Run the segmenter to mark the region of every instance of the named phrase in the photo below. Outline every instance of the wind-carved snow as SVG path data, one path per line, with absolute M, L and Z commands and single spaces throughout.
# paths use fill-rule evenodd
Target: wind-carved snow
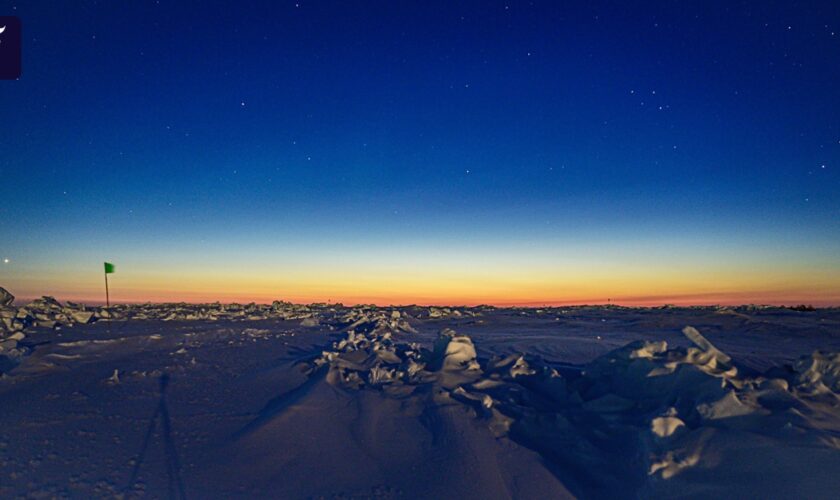
M 365 334 L 352 331 L 311 363 L 312 376 L 327 366 L 326 381 L 344 390 L 374 389 L 394 398 L 421 397 L 430 405 L 460 404 L 469 406 L 496 436 L 507 436 L 581 472 L 586 482 L 601 483 L 604 491 L 620 491 L 623 484 L 634 484 L 641 491 L 658 492 L 662 483 L 696 468 L 701 475 L 716 469 L 726 448 L 774 450 L 772 456 L 755 456 L 748 462 L 728 462 L 729 474 L 758 470 L 781 454 L 800 455 L 817 452 L 827 461 L 821 465 L 840 472 L 840 418 L 837 389 L 840 382 L 840 355 L 816 352 L 797 361 L 794 367 L 770 370 L 776 375 L 750 375 L 741 373 L 732 358 L 717 348 L 690 325 L 682 331 L 692 345 L 686 348 L 669 348 L 666 342 L 636 341 L 591 361 L 576 374 L 563 375 L 537 357 L 521 354 L 478 361 L 472 339 L 449 328 L 442 330 L 431 351 L 411 342 L 396 342 L 394 330 L 378 329 Z M 637 455 L 638 463 L 627 459 Z

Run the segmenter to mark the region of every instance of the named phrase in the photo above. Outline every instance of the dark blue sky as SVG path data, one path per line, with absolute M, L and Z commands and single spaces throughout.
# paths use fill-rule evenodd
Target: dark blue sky
M 0 10 L 23 19 L 25 64 L 20 82 L 1 82 L 0 250 L 18 265 L 4 270 L 27 293 L 50 282 L 38 269 L 87 266 L 113 255 L 150 270 L 160 261 L 196 261 L 195 274 L 225 266 L 230 258 L 279 259 L 351 248 L 348 266 L 373 266 L 384 244 L 395 264 L 411 265 L 413 253 L 438 252 L 442 265 L 463 254 L 520 256 L 519 261 L 573 258 L 561 249 L 604 251 L 604 259 L 587 265 L 638 265 L 621 257 L 624 248 L 663 254 L 662 272 L 670 275 L 684 261 L 754 267 L 754 273 L 811 263 L 832 277 L 840 268 L 840 5 L 835 2 L 518 2 L 158 2 L 11 2 Z M 685 271 L 692 276 L 703 273 L 706 263 Z M 793 286 L 782 277 L 773 287 Z

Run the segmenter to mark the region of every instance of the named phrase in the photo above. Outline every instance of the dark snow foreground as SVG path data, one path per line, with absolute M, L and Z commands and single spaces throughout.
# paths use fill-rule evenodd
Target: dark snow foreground
M 799 312 L 773 308 L 648 308 L 590 307 L 529 309 L 398 307 L 275 304 L 269 305 L 146 305 L 88 308 L 44 298 L 22 308 L 0 300 L 0 496 L 242 497 L 303 498 L 314 497 L 625 498 L 721 496 L 831 498 L 840 486 L 840 310 Z

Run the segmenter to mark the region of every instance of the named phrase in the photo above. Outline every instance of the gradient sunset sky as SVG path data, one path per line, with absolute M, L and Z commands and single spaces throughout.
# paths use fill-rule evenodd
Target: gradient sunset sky
M 24 300 L 47 294 L 62 300 L 104 301 L 103 260 L 118 266 L 111 278 L 112 301 L 322 301 L 443 304 L 556 304 L 569 303 L 676 304 L 749 303 L 840 305 L 840 10 L 835 2 L 556 2 L 349 1 L 161 2 L 12 2 L 0 7 L 0 15 L 19 15 L 23 28 L 23 75 L 19 81 L 0 81 L 0 285 Z

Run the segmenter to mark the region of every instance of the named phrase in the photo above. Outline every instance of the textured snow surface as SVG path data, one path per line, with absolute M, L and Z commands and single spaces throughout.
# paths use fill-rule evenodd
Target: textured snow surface
M 628 498 L 721 496 L 831 498 L 840 487 L 840 310 L 794 311 L 777 308 L 656 308 L 584 307 L 529 309 L 299 305 L 277 302 L 271 305 L 173 304 L 90 308 L 45 298 L 23 307 L 5 304 L 0 311 L 0 496 L 93 497 L 436 498 L 455 496 L 474 498 Z

